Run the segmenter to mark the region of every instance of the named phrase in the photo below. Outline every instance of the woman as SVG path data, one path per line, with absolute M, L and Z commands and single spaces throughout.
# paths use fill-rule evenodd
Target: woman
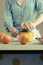
M 6 0 L 6 4 L 4 16 L 4 20 L 5 22 L 4 23 L 5 27 L 8 32 L 11 32 L 12 36 L 16 37 L 20 30 L 21 32 L 24 28 L 25 29 L 29 31 L 33 31 L 34 33 L 34 38 L 40 37 L 39 31 L 36 29 L 36 26 L 40 24 L 43 20 L 43 0 Z

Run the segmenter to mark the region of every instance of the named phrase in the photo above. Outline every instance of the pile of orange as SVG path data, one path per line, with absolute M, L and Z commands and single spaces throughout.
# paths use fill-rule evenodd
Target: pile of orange
M 0 42 L 7 43 L 9 43 L 11 40 L 11 38 L 8 34 L 4 33 L 0 33 Z

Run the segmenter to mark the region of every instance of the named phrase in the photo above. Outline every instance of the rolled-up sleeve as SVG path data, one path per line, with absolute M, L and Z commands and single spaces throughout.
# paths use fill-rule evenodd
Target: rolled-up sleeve
M 10 32 L 8 28 L 10 25 L 13 25 L 13 23 L 11 11 L 11 0 L 6 0 L 5 8 L 4 13 L 4 25 L 7 32 Z
M 43 0 L 37 0 L 37 5 L 39 15 L 41 13 L 43 13 Z

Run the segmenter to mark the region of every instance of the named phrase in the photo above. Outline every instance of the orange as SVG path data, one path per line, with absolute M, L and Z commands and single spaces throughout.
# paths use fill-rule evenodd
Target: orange
M 18 32 L 20 33 L 18 34 L 23 36 L 23 34 L 28 36 L 28 42 L 31 42 L 32 41 L 34 36 L 34 32 Z
M 41 39 L 43 39 L 43 34 L 41 34 Z
M 4 33 L 0 33 L 0 42 L 7 43 L 9 43 L 11 40 L 10 36 Z
M 6 35 L 5 34 L 4 32 L 2 33 L 0 33 L 0 43 L 2 41 L 1 37 Z
M 9 43 L 10 41 L 10 36 L 9 35 L 5 35 L 2 40 L 3 43 Z
M 27 43 L 28 41 L 28 36 L 24 34 L 21 34 L 19 37 L 19 42 L 23 45 Z

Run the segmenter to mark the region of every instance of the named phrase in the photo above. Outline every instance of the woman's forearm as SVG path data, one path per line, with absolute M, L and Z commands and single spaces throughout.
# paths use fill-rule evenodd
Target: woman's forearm
M 43 22 L 43 13 L 38 16 L 33 24 L 34 27 L 38 26 L 39 24 Z

